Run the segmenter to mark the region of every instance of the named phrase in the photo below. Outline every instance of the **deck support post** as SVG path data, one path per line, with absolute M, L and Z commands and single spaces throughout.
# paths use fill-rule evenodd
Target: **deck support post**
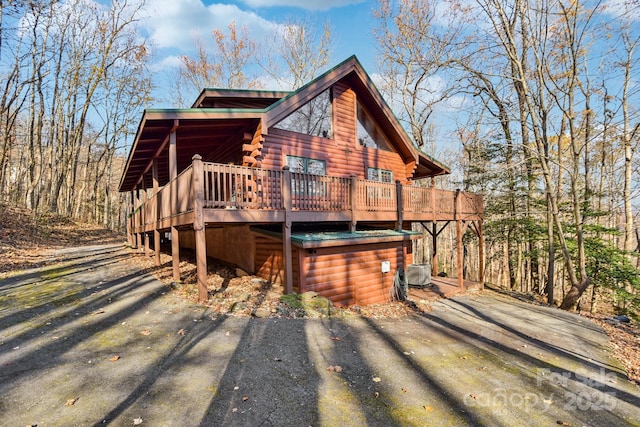
M 136 187 L 136 209 L 138 210 L 135 215 L 136 220 L 135 222 L 136 228 L 140 228 L 142 220 L 142 207 L 140 201 L 140 189 Z M 136 230 L 136 249 L 140 252 L 142 252 L 142 234 Z
M 174 127 L 170 133 L 169 138 L 169 174 L 170 196 L 171 216 L 175 215 L 178 211 L 178 198 L 176 181 L 177 175 L 177 155 L 176 134 L 177 126 L 174 125 Z M 172 268 L 174 282 L 180 282 L 179 256 L 179 232 L 176 226 L 171 225 Z
M 144 249 L 145 255 L 146 257 L 150 257 L 150 245 L 149 241 L 150 233 L 146 232 L 143 233 L 144 243 Z
M 463 249 L 462 236 L 463 232 L 462 227 L 462 222 L 459 217 L 460 207 L 460 191 L 458 188 L 455 193 L 454 204 L 454 217 L 456 224 L 457 268 L 457 273 L 458 285 L 461 290 L 464 290 L 464 269 Z
M 133 233 L 133 212 L 135 211 L 134 200 L 134 192 L 131 190 L 129 200 L 129 205 L 127 221 L 127 236 L 128 242 L 131 248 L 135 243 Z
M 432 225 L 432 230 L 431 234 L 432 240 L 432 276 L 437 277 L 439 273 L 437 254 L 438 253 L 437 246 L 437 236 L 438 238 L 437 222 L 433 220 Z
M 172 277 L 175 282 L 180 282 L 179 253 L 179 231 L 176 226 L 171 226 L 171 244 L 172 266 Z
M 143 181 L 142 196 L 140 202 L 140 222 L 142 229 L 141 235 L 143 247 L 140 248 L 140 251 L 144 253 L 146 257 L 150 257 L 149 236 L 147 230 L 146 232 L 148 218 L 147 213 L 148 203 L 149 199 L 148 192 L 144 186 L 144 179 Z
M 161 243 L 161 238 L 160 231 L 156 228 L 154 228 L 153 236 L 154 240 L 154 262 L 156 266 L 160 266 L 161 264 L 161 259 L 160 257 L 161 251 L 160 247 Z
M 432 276 L 437 278 L 439 273 L 437 255 L 437 242 L 438 232 L 437 228 L 436 207 L 436 194 L 435 181 L 434 177 L 431 177 L 430 198 L 430 203 L 432 211 L 432 230 L 431 234 L 432 238 Z
M 153 233 L 154 239 L 154 245 L 155 265 L 158 266 L 161 264 L 160 253 L 160 232 L 157 227 L 158 227 L 158 221 L 160 218 L 160 207 L 158 197 L 159 188 L 158 167 L 158 160 L 156 156 L 153 160 L 152 167 L 153 187 L 154 203 L 155 207 L 154 212 L 154 229 Z
M 291 175 L 288 164 L 283 167 L 282 182 L 282 191 L 283 205 L 285 209 L 285 221 L 282 225 L 283 251 L 285 280 L 284 287 L 285 293 L 289 294 L 293 292 L 293 280 L 292 257 L 291 231 L 292 227 L 291 216 L 292 205 L 291 194 Z M 302 288 L 301 284 L 298 285 Z
M 204 172 L 202 158 L 199 154 L 195 154 L 192 158 L 193 171 L 192 176 L 193 205 L 194 221 L 193 225 L 195 237 L 196 271 L 197 278 L 198 298 L 201 303 L 208 299 L 207 278 L 206 230 L 203 211 L 204 205 Z
M 484 288 L 484 272 L 485 264 L 484 243 L 483 228 L 483 224 L 482 220 L 478 220 L 476 227 L 478 232 L 478 239 L 479 261 L 479 281 L 481 284 L 483 290 Z
M 396 231 L 402 231 L 403 227 L 403 201 L 402 188 L 402 184 L 400 180 L 396 180 L 396 194 L 397 214 Z
M 350 200 L 351 214 L 351 218 L 349 226 L 349 231 L 353 233 L 356 231 L 357 223 L 356 213 L 357 203 L 356 204 L 357 198 L 357 189 L 358 181 L 356 175 L 352 174 L 350 177 Z

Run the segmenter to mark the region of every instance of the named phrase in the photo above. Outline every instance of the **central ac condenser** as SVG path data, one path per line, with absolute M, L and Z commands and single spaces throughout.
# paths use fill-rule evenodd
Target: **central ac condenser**
M 431 268 L 430 264 L 412 264 L 407 266 L 406 276 L 408 285 L 410 286 L 423 287 L 427 286 L 431 284 Z

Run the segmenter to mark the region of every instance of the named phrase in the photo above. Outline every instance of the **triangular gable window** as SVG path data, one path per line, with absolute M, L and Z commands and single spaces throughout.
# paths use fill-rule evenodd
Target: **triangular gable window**
M 279 129 L 315 136 L 327 138 L 332 138 L 331 119 L 331 98 L 330 91 L 326 90 L 275 125 L 274 127 Z
M 394 151 L 387 140 L 377 127 L 374 122 L 364 108 L 358 102 L 357 111 L 358 121 L 357 134 L 358 142 L 360 146 L 382 150 L 387 151 Z

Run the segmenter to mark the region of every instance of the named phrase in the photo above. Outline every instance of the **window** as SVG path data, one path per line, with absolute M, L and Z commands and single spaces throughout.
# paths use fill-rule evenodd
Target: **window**
M 287 156 L 287 163 L 291 172 L 312 175 L 308 177 L 292 178 L 292 191 L 294 195 L 323 196 L 326 194 L 326 183 L 321 181 L 313 176 L 319 176 L 326 175 L 326 162 L 322 160 L 296 156 Z
M 292 172 L 307 173 L 317 175 L 326 175 L 326 162 L 322 160 L 296 156 L 291 156 L 287 155 L 287 164 Z
M 393 172 L 389 170 L 382 169 L 376 168 L 367 168 L 367 179 L 369 180 L 387 183 L 393 183 Z
M 359 146 L 387 151 L 394 151 L 387 140 L 377 127 L 374 121 L 361 105 L 358 102 L 357 111 L 357 135 Z
M 375 201 L 376 204 L 385 201 L 393 200 L 395 197 L 394 186 L 384 185 L 386 186 L 370 186 L 367 190 L 367 196 L 369 201 Z M 393 183 L 393 172 L 389 170 L 374 168 L 367 168 L 367 179 L 371 181 L 381 182 L 386 184 Z
M 279 129 L 315 136 L 332 139 L 331 116 L 331 100 L 330 91 L 326 90 L 275 125 L 274 127 Z

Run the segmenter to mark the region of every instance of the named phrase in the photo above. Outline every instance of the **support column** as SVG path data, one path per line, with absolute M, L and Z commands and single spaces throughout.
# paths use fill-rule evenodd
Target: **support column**
M 171 243 L 172 265 L 172 277 L 175 282 L 180 282 L 179 254 L 179 232 L 176 227 L 172 226 L 171 229 Z
M 204 206 L 204 173 L 202 159 L 201 155 L 195 154 L 192 159 L 193 170 L 192 177 L 193 204 L 194 222 L 195 246 L 197 274 L 198 298 L 201 303 L 208 299 L 207 278 L 206 238 L 206 231 L 203 212 Z
M 144 244 L 144 252 L 146 257 L 150 257 L 150 249 L 149 238 L 149 234 L 148 232 L 144 232 L 143 234 Z
M 292 226 L 291 219 L 292 202 L 291 197 L 291 176 L 289 166 L 283 166 L 282 183 L 282 193 L 283 205 L 285 209 L 285 221 L 282 225 L 283 251 L 285 282 L 285 293 L 289 294 L 293 292 L 293 280 L 292 257 L 291 230 Z M 298 284 L 302 288 L 302 284 Z
M 176 214 L 178 209 L 178 198 L 176 181 L 177 175 L 177 157 L 176 134 L 176 128 L 175 126 L 170 133 L 169 142 L 169 176 L 171 211 L 172 216 Z M 180 280 L 179 257 L 179 230 L 172 224 L 171 229 L 172 265 L 173 277 L 174 281 L 179 282 Z
M 357 223 L 356 213 L 357 205 L 357 189 L 358 181 L 357 176 L 352 174 L 350 178 L 350 185 L 351 215 L 351 219 L 349 227 L 349 231 L 353 233 L 356 231 Z
M 161 264 L 160 255 L 160 232 L 158 228 L 158 221 L 160 218 L 160 206 L 158 198 L 159 187 L 158 168 L 158 159 L 154 157 L 152 167 L 153 189 L 155 204 L 154 223 L 155 221 L 154 230 L 154 245 L 155 265 L 158 266 Z
M 130 247 L 133 247 L 135 243 L 135 239 L 133 234 L 135 205 L 134 202 L 134 193 L 132 190 L 130 193 L 130 200 L 128 212 L 127 223 L 127 237 Z
M 461 290 L 464 290 L 464 277 L 463 264 L 464 260 L 463 258 L 462 235 L 463 234 L 462 227 L 462 223 L 459 217 L 460 199 L 460 190 L 456 190 L 454 202 L 454 217 L 456 224 L 457 258 L 457 271 L 458 285 Z
M 432 238 L 432 277 L 438 277 L 439 271 L 438 271 L 437 248 L 437 240 L 438 232 L 437 228 L 436 207 L 436 199 L 435 178 L 431 177 L 430 197 L 430 201 L 432 213 L 432 230 L 431 234 Z
M 432 277 L 438 277 L 439 272 L 437 254 L 437 236 L 438 238 L 437 222 L 433 220 L 432 225 L 432 230 L 431 234 L 432 240 Z
M 396 194 L 397 214 L 396 231 L 402 231 L 403 227 L 403 201 L 402 188 L 402 184 L 400 180 L 396 180 Z
M 485 277 L 484 279 L 485 271 L 484 273 L 485 265 L 484 241 L 483 230 L 483 221 L 479 220 L 477 223 L 478 238 L 479 258 L 479 280 L 483 289 L 484 289 L 484 285 Z
M 140 191 L 138 187 L 135 191 L 135 200 L 136 212 L 134 216 L 135 220 L 134 223 L 136 229 L 141 227 L 141 213 L 142 209 L 141 208 Z M 136 236 L 136 248 L 139 252 L 143 252 L 142 240 L 142 236 L 140 232 L 136 230 L 135 232 Z
M 144 243 L 144 252 L 146 257 L 150 257 L 150 253 L 149 234 L 146 230 L 147 229 L 148 217 L 147 213 L 149 206 L 149 198 L 148 191 L 145 186 L 143 190 L 143 200 L 141 206 L 141 213 L 143 232 L 142 236 Z M 143 181 L 143 187 L 144 185 L 144 179 Z

